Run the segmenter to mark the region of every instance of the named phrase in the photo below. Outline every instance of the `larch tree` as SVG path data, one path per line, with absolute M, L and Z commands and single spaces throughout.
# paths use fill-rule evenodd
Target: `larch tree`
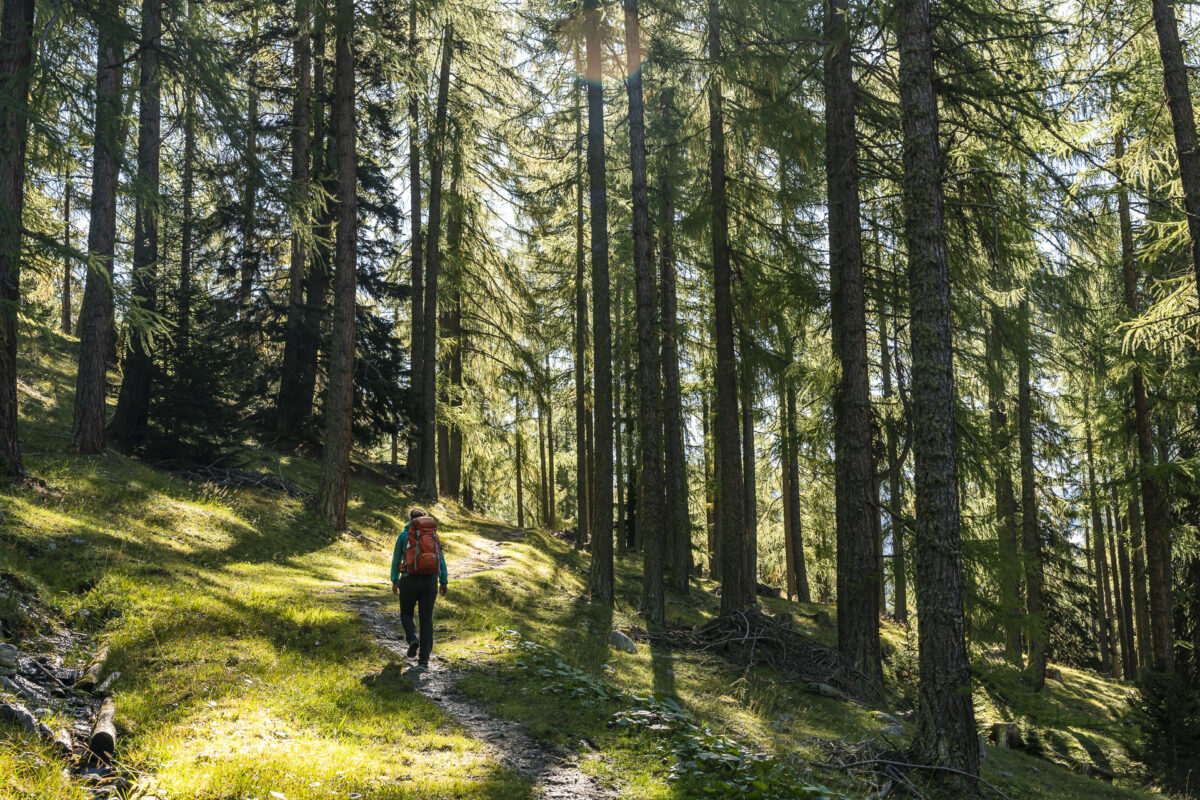
M 25 473 L 18 430 L 17 365 L 17 318 L 20 299 L 20 276 L 28 130 L 28 102 L 34 53 L 34 0 L 7 0 L 0 11 L 0 207 L 0 341 L 0 475 L 9 480 L 23 477 Z
M 143 0 L 141 11 L 141 40 L 139 44 L 139 114 L 136 175 L 134 185 L 136 203 L 132 276 L 133 303 L 140 312 L 155 314 L 158 289 L 159 234 L 160 206 L 161 95 L 160 57 L 162 28 L 162 0 Z M 123 378 L 113 417 L 109 424 L 109 437 L 124 449 L 132 450 L 142 445 L 146 437 L 156 368 L 148 337 L 131 330 L 122 364 Z
M 320 515 L 335 531 L 347 528 L 352 411 L 354 402 L 354 359 L 358 246 L 356 129 L 355 110 L 355 60 L 353 48 L 354 0 L 338 0 L 335 4 L 335 64 L 333 113 L 337 142 L 337 219 L 332 347 L 325 401 L 325 434 L 320 485 L 316 503 Z
M 613 409 L 612 339 L 610 310 L 608 214 L 605 156 L 602 48 L 602 22 L 599 0 L 583 0 L 583 25 L 585 36 L 588 119 L 587 130 L 587 168 L 589 180 L 589 214 L 591 256 L 594 395 L 594 452 L 590 509 L 591 515 L 591 567 L 588 586 L 593 601 L 608 604 L 613 601 L 614 589 L 612 524 L 613 448 Z
M 80 317 L 80 353 L 76 384 L 72 438 L 76 447 L 84 454 L 102 454 L 107 446 L 105 433 L 108 359 L 112 349 L 114 253 L 115 249 L 118 175 L 121 158 L 121 87 L 124 58 L 116 3 L 109 0 L 97 9 L 97 68 L 87 274 Z
M 957 437 L 955 422 L 950 307 L 950 281 L 945 242 L 944 205 L 937 100 L 934 90 L 933 48 L 929 0 L 901 0 L 897 3 L 900 107 L 903 139 L 904 232 L 907 240 L 912 376 L 913 451 L 915 458 L 915 514 L 914 533 L 920 679 L 913 752 L 922 762 L 961 771 L 969 778 L 978 774 L 980 756 L 970 691 L 971 671 L 966 649 L 963 603 L 963 572 L 960 524 Z
M 855 124 L 855 88 L 852 73 L 851 41 L 845 0 L 826 0 L 825 34 L 827 39 L 825 63 L 826 158 L 829 216 L 830 274 L 833 354 L 840 364 L 840 380 L 833 399 L 837 546 L 838 648 L 854 667 L 878 687 L 883 685 L 878 623 L 880 570 L 876 542 L 880 531 L 873 488 L 875 483 L 866 332 L 866 308 L 860 219 L 857 135 Z

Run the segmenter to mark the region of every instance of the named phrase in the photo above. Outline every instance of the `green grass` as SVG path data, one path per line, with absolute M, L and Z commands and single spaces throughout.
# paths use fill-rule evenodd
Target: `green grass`
M 56 616 L 80 625 L 111 649 L 111 668 L 123 673 L 117 686 L 122 762 L 158 796 L 168 798 L 328 798 L 519 798 L 532 796 L 529 782 L 511 773 L 431 702 L 419 695 L 344 604 L 349 592 L 388 601 L 387 565 L 410 499 L 370 479 L 352 482 L 351 534 L 335 537 L 299 502 L 277 493 L 214 489 L 173 479 L 124 457 L 84 458 L 71 453 L 67 438 L 73 382 L 73 342 L 54 337 L 31 345 L 22 358 L 22 409 L 28 468 L 46 487 L 0 492 L 0 569 L 29 583 Z M 497 714 L 525 722 L 534 734 L 580 755 L 582 766 L 630 798 L 676 798 L 688 796 L 666 778 L 672 760 L 652 736 L 608 727 L 623 699 L 591 703 L 544 690 L 552 680 L 528 671 L 498 631 L 508 630 L 560 652 L 565 662 L 628 693 L 672 698 L 697 719 L 780 758 L 819 759 L 823 740 L 858 741 L 880 735 L 871 710 L 813 695 L 766 670 L 743 670 L 699 654 L 639 646 L 638 654 L 617 653 L 605 644 L 610 629 L 643 625 L 636 612 L 640 587 L 634 558 L 617 562 L 618 600 L 611 610 L 585 602 L 586 555 L 536 531 L 506 547 L 507 565 L 455 581 L 454 564 L 474 559 L 490 540 L 512 538 L 514 530 L 447 505 L 436 507 L 451 566 L 451 595 L 438 603 L 439 653 L 465 672 L 462 689 Z M 980 721 L 1021 718 L 1058 750 L 1124 771 L 1131 731 L 1119 716 L 1126 687 L 1069 669 L 1039 697 L 1024 691 L 1008 667 L 986 664 L 987 686 L 976 695 Z M 1015 798 L 1142 798 L 1148 794 L 1085 778 L 1024 754 L 991 748 L 983 776 Z M 0 798 L 85 798 L 81 784 L 65 778 L 51 754 L 13 729 L 0 729 Z M 248 461 L 313 490 L 319 467 L 309 460 L 265 450 L 247 450 Z M 695 581 L 690 597 L 669 596 L 668 617 L 679 625 L 710 619 L 718 607 L 708 582 Z M 805 630 L 828 640 L 832 635 L 799 615 L 819 608 L 769 600 L 771 610 L 790 610 Z M 819 769 L 807 777 L 859 797 L 865 785 Z M 907 633 L 889 625 L 884 636 L 902 668 Z M 21 631 L 32 642 L 35 622 Z

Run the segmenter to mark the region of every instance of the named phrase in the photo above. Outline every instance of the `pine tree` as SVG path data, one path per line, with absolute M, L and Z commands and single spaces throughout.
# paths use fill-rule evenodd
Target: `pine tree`
M 88 269 L 80 317 L 80 354 L 77 374 L 72 438 L 76 447 L 84 454 L 103 454 L 106 444 L 105 429 L 108 357 L 112 349 L 113 299 L 113 259 L 115 250 L 117 181 L 120 161 L 120 114 L 123 55 L 116 1 L 108 0 L 97 9 L 97 66 L 92 181 L 88 243 Z
M 357 166 L 355 104 L 355 61 L 353 48 L 354 0 L 337 0 L 335 4 L 335 49 L 334 116 L 337 141 L 337 222 L 333 332 L 332 348 L 325 402 L 325 434 L 320 487 L 316 505 L 324 520 L 335 530 L 346 530 L 351 442 L 351 426 L 354 391 L 353 383 L 358 243 L 357 205 Z
M 958 492 L 957 436 L 955 426 L 950 311 L 950 280 L 946 254 L 937 101 L 933 86 L 934 78 L 929 0 L 904 0 L 897 5 L 901 113 L 903 136 L 903 187 L 911 317 L 913 448 L 915 459 L 916 520 L 915 529 L 919 663 L 920 673 L 914 754 L 925 763 L 950 767 L 971 776 L 978 775 L 979 750 L 969 689 L 971 678 L 966 649 L 963 609 L 963 575 Z
M 28 100 L 34 54 L 33 36 L 34 0 L 7 0 L 0 12 L 0 207 L 0 304 L 0 374 L 0 475 L 9 480 L 22 477 L 25 473 L 18 430 L 17 369 L 17 311 L 20 301 L 20 269 L 22 258 L 22 237 L 28 128 Z

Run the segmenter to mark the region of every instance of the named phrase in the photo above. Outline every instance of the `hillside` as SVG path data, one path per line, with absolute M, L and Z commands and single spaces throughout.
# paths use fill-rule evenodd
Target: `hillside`
M 129 796 L 148 798 L 493 798 L 597 796 L 866 797 L 891 785 L 884 773 L 821 766 L 901 749 L 904 738 L 872 709 L 821 695 L 766 668 L 744 669 L 719 655 L 638 642 L 636 653 L 619 652 L 606 643 L 612 628 L 636 632 L 638 585 L 633 562 L 618 562 L 619 598 L 613 611 L 585 601 L 586 555 L 540 531 L 521 531 L 450 506 L 436 506 L 451 566 L 450 595 L 438 603 L 436 660 L 430 675 L 413 676 L 393 652 L 399 618 L 387 584 L 387 561 L 411 498 L 366 470 L 353 482 L 350 534 L 334 538 L 298 498 L 281 491 L 219 487 L 180 479 L 115 454 L 92 460 L 68 450 L 72 341 L 53 337 L 23 355 L 22 409 L 27 462 L 39 485 L 0 496 L 0 623 L 25 657 L 43 653 L 80 667 L 103 645 L 117 709 L 117 771 L 92 785 L 43 743 L 13 725 L 0 725 L 0 796 L 69 799 L 111 795 L 123 780 Z M 1024 753 L 989 746 L 982 777 L 1010 798 L 1138 798 L 1151 796 L 1132 787 L 1125 747 L 1133 732 L 1123 720 L 1128 687 L 1065 668 L 1039 697 L 1022 688 L 1015 674 L 979 655 L 976 706 L 981 725 L 1011 718 L 1052 758 L 1088 763 L 1120 774 L 1115 786 Z M 268 473 L 311 493 L 318 467 L 306 459 L 248 446 L 240 456 L 243 469 Z M 668 614 L 673 625 L 694 625 L 711 619 L 717 604 L 708 582 L 696 580 L 688 597 L 669 596 Z M 888 626 L 889 670 L 903 696 L 916 649 L 904 630 Z M 813 619 L 821 608 L 767 599 L 766 609 L 827 642 L 832 634 Z M 53 730 L 70 723 L 50 715 Z M 87 637 L 63 638 L 67 627 Z

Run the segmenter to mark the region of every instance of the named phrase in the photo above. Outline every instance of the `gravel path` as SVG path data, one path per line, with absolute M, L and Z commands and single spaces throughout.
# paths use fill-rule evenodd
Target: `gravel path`
M 492 716 L 456 688 L 463 674 L 446 667 L 435 653 L 427 670 L 406 670 L 418 690 L 454 717 L 472 736 L 488 745 L 500 763 L 530 780 L 535 785 L 535 796 L 544 800 L 603 800 L 617 797 L 616 792 L 602 786 L 579 768 L 577 755 L 561 751 L 535 738 L 519 723 Z M 371 630 L 376 642 L 404 663 L 406 646 L 395 606 L 359 596 L 347 598 L 347 602 Z M 489 540 L 485 549 L 462 561 L 448 565 L 451 577 L 459 579 L 502 566 L 508 561 L 503 549 L 509 542 Z

